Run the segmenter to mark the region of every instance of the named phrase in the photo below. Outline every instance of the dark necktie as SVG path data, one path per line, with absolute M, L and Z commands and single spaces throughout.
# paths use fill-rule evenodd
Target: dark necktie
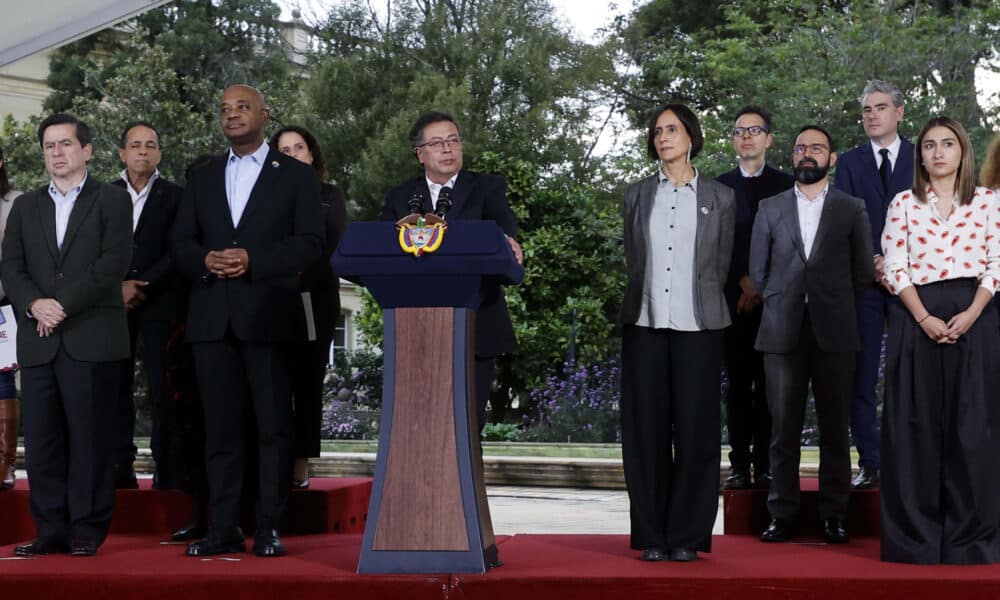
M 884 192 L 888 192 L 889 186 L 889 182 L 891 175 L 891 164 L 889 158 L 889 150 L 884 148 L 879 150 L 882 159 L 878 170 L 882 184 L 883 190 Z

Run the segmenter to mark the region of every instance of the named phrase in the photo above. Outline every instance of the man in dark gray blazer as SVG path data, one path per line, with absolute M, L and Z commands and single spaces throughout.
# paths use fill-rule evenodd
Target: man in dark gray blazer
M 19 197 L 11 210 L 3 241 L 0 278 L 18 316 L 17 351 L 21 368 L 23 420 L 32 513 L 39 537 L 14 549 L 15 556 L 30 556 L 64 552 L 79 556 L 92 556 L 105 539 L 111 521 L 114 498 L 107 414 L 114 408 L 119 362 L 129 356 L 129 339 L 120 283 L 131 262 L 131 203 L 126 192 L 88 176 L 87 163 L 93 154 L 89 127 L 68 114 L 54 114 L 40 123 L 38 134 L 51 183 Z
M 830 187 L 827 171 L 837 160 L 832 136 L 816 125 L 801 128 L 793 149 L 796 183 L 792 189 L 762 201 L 753 228 L 750 258 L 750 276 L 764 297 L 764 308 L 755 348 L 764 353 L 767 400 L 773 423 L 770 457 L 773 478 L 767 502 L 772 521 L 760 537 L 764 542 L 786 541 L 791 538 L 793 524 L 799 508 L 799 480 L 800 438 L 810 381 L 814 392 L 820 431 L 820 513 L 825 540 L 836 544 L 849 540 L 843 521 L 850 489 L 850 462 L 848 428 L 855 356 L 859 348 L 855 303 L 873 278 L 872 244 L 865 202 Z

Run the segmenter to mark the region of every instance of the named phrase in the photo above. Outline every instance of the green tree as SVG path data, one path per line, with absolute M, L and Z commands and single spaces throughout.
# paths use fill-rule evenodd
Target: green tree
M 774 110 L 778 121 L 777 149 L 771 157 L 787 168 L 790 139 L 799 125 L 817 121 L 829 127 L 843 149 L 864 141 L 858 98 L 865 81 L 874 78 L 887 79 L 899 85 L 908 99 L 903 133 L 913 136 L 930 115 L 945 113 L 966 125 L 978 150 L 983 150 L 998 116 L 997 105 L 977 96 L 974 74 L 976 68 L 998 70 L 993 63 L 1000 40 L 1000 8 L 994 2 L 899 2 L 880 0 L 819 3 L 797 0 L 720 1 L 716 3 L 717 15 L 705 27 L 691 21 L 684 30 L 664 22 L 667 6 L 695 4 L 678 0 L 652 0 L 621 25 L 619 39 L 634 73 L 625 84 L 634 122 L 639 123 L 646 112 L 667 97 L 689 103 L 706 118 L 706 151 L 702 162 L 712 174 L 732 167 L 727 131 L 732 113 L 745 103 L 757 103 Z

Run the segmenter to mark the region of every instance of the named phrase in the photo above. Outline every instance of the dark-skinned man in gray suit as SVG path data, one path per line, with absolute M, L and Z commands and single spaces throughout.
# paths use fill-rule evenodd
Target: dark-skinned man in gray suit
M 833 138 L 822 128 L 811 124 L 799 130 L 792 154 L 796 184 L 792 189 L 761 201 L 751 239 L 750 276 L 765 300 L 756 346 L 764 355 L 767 400 L 773 423 L 770 456 L 772 477 L 767 506 L 772 520 L 760 539 L 768 543 L 790 540 L 800 500 L 799 479 L 800 439 L 810 381 L 814 392 L 820 436 L 820 512 L 824 538 L 832 544 L 849 541 L 844 522 L 851 475 L 848 428 L 855 358 L 860 345 L 857 329 L 856 301 L 870 284 L 874 271 L 869 220 L 863 200 L 831 188 L 827 172 L 837 159 Z
M 86 124 L 67 114 L 54 114 L 40 123 L 38 134 L 50 183 L 18 198 L 11 211 L 3 241 L 0 276 L 18 317 L 17 351 L 21 368 L 23 423 L 30 490 L 30 506 L 39 534 L 33 541 L 14 547 L 16 557 L 63 553 L 86 557 L 95 554 L 107 535 L 115 502 L 107 414 L 115 407 L 119 362 L 129 356 L 129 339 L 120 282 L 130 266 L 132 243 L 130 197 L 122 190 L 88 176 L 87 163 L 92 156 L 91 133 Z

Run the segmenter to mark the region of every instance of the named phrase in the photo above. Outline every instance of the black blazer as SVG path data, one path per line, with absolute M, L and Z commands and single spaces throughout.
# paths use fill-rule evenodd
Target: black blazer
M 17 348 L 19 364 L 28 367 L 42 365 L 53 360 L 61 344 L 72 358 L 81 361 L 101 362 L 125 359 L 130 355 L 129 337 L 121 291 L 121 282 L 130 262 L 132 242 L 130 197 L 123 191 L 89 176 L 74 204 L 61 248 L 57 247 L 54 203 L 46 185 L 17 198 L 9 216 L 3 241 L 0 271 L 4 288 L 13 305 L 18 322 Z M 35 320 L 26 316 L 28 306 L 37 298 L 56 298 L 68 315 L 51 336 L 43 338 L 38 335 Z
M 736 306 L 743 291 L 738 282 L 749 273 L 750 246 L 753 224 L 757 214 L 760 201 L 789 189 L 794 185 L 794 177 L 765 164 L 762 174 L 756 177 L 744 178 L 739 167 L 718 176 L 716 180 L 733 189 L 735 201 L 735 229 L 732 258 L 724 291 L 732 316 L 736 315 Z
M 696 182 L 698 210 L 696 224 L 696 240 L 694 278 L 694 308 L 698 325 L 705 330 L 723 329 L 731 324 L 731 317 L 723 296 L 723 288 L 732 252 L 734 220 L 734 206 L 733 191 L 726 186 L 699 174 Z M 626 191 L 623 206 L 623 237 L 628 279 L 621 310 L 620 320 L 623 325 L 635 324 L 641 314 L 646 270 L 648 224 L 659 181 L 658 172 L 629 186 Z
M 325 243 L 323 256 L 302 273 L 300 281 L 302 291 L 310 292 L 314 320 L 318 340 L 333 337 L 337 317 L 340 312 L 339 281 L 330 264 L 330 258 L 338 245 L 347 224 L 346 203 L 343 192 L 336 186 L 324 182 L 321 187 L 320 207 L 325 229 Z
M 181 187 L 159 176 L 154 183 L 133 234 L 132 262 L 124 279 L 148 281 L 149 285 L 142 289 L 147 299 L 134 313 L 135 318 L 142 320 L 171 320 L 177 312 L 177 293 L 178 287 L 177 274 L 170 251 L 171 231 L 183 192 Z M 111 184 L 125 190 L 125 181 L 119 178 Z
M 456 220 L 493 220 L 509 237 L 515 237 L 518 229 L 517 220 L 506 199 L 506 183 L 502 177 L 463 170 L 458 174 L 452 194 L 452 206 L 447 217 Z M 483 357 L 495 356 L 513 351 L 516 346 L 515 334 L 508 312 L 502 287 L 495 280 L 486 280 L 483 289 L 483 301 L 477 312 L 477 326 L 475 355 Z M 405 182 L 387 193 L 380 219 L 394 221 L 409 215 L 408 201 L 415 192 L 420 192 L 425 200 L 424 212 L 433 212 L 426 178 L 423 174 Z
M 298 275 L 320 257 L 323 250 L 323 226 L 320 213 L 318 177 L 311 167 L 271 148 L 239 222 L 234 228 L 227 199 L 225 176 L 228 154 L 218 156 L 191 173 L 177 216 L 173 233 L 173 256 L 179 270 L 191 283 L 186 332 L 186 339 L 192 342 L 221 341 L 230 328 L 237 340 L 269 343 L 300 340 L 305 329 Z M 249 272 L 236 279 L 217 279 L 206 270 L 204 259 L 208 252 L 233 247 L 245 248 L 249 256 Z
M 757 350 L 769 353 L 791 353 L 799 341 L 807 297 L 810 322 L 819 347 L 826 352 L 856 352 L 859 348 L 856 303 L 872 280 L 874 273 L 869 223 L 864 201 L 831 187 L 828 191 L 809 258 L 805 258 L 794 189 L 761 201 L 753 229 L 750 258 L 750 276 L 764 298 L 763 314 L 755 346 Z

